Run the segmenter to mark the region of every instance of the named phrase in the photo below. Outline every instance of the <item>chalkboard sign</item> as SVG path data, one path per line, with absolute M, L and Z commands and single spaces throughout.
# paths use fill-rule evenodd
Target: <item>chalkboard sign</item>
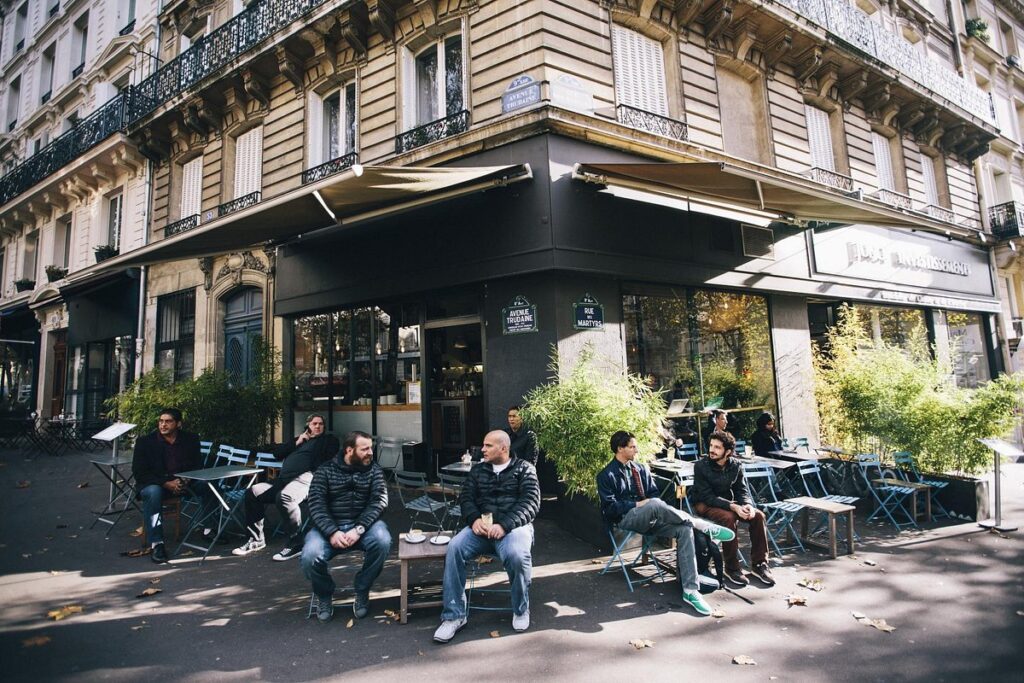
M 507 335 L 538 332 L 536 306 L 530 303 L 523 295 L 517 295 L 508 306 L 502 309 L 502 318 L 503 334 Z
M 593 297 L 587 292 L 580 301 L 573 304 L 573 328 L 579 330 L 598 330 L 603 328 L 604 318 L 603 306 Z

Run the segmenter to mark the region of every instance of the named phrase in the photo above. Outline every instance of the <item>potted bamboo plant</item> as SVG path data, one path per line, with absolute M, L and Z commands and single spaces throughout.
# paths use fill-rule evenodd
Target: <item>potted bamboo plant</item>
M 69 269 L 54 265 L 48 265 L 45 269 L 48 281 L 52 283 L 62 279 L 67 275 Z
M 95 246 L 94 248 L 94 252 L 97 264 L 98 263 L 113 257 L 119 254 L 118 249 L 111 245 L 107 244 Z

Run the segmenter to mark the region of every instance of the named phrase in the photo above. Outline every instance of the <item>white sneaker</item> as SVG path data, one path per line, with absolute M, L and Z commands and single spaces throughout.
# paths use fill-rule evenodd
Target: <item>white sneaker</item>
M 529 609 L 521 615 L 514 615 L 512 621 L 512 626 L 514 631 L 521 632 L 526 631 L 530 625 L 530 616 Z
M 447 620 L 443 621 L 434 634 L 433 638 L 436 642 L 445 643 L 450 642 L 457 632 L 466 625 L 468 619 L 464 617 L 456 620 Z
M 232 550 L 232 554 L 238 556 L 245 556 L 254 552 L 262 550 L 267 546 L 263 539 L 255 539 L 250 537 L 243 545 Z

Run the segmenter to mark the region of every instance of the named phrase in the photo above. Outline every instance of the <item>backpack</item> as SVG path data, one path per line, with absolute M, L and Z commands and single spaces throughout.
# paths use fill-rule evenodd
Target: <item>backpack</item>
M 694 529 L 694 546 L 698 577 L 699 591 L 703 594 L 709 594 L 724 586 L 723 580 L 724 564 L 720 547 L 705 533 Z M 712 560 L 715 566 L 713 575 L 711 568 Z

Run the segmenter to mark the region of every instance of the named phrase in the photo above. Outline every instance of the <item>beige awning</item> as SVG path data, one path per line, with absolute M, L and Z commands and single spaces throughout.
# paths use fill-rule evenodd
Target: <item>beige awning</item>
M 635 190 L 648 191 L 681 199 L 689 199 L 777 215 L 783 220 L 803 225 L 813 221 L 846 224 L 864 224 L 924 230 L 948 235 L 975 236 L 978 232 L 935 220 L 927 215 L 900 210 L 869 198 L 860 198 L 829 190 L 806 178 L 792 174 L 769 175 L 763 172 L 719 162 L 704 163 L 643 163 L 575 164 L 572 178 L 607 186 L 620 186 Z
M 418 167 L 354 166 L 338 174 L 225 216 L 210 220 L 189 231 L 161 240 L 108 260 L 76 274 L 86 278 L 95 272 L 219 254 L 269 243 L 281 243 L 315 231 L 336 226 L 344 226 L 409 210 L 436 202 L 531 178 L 533 174 L 528 164 L 491 167 Z

